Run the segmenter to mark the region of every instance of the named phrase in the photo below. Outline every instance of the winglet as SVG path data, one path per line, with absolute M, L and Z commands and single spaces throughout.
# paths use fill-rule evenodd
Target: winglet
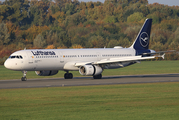
M 165 52 L 161 57 L 164 59 L 165 55 Z

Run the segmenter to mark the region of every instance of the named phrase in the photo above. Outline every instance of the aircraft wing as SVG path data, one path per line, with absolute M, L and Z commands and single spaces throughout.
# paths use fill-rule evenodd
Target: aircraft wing
M 143 60 L 149 59 L 153 59 L 156 57 L 154 56 L 145 57 L 139 56 L 131 56 L 129 57 L 125 57 L 115 58 L 103 59 L 94 63 L 95 64 L 106 64 L 111 63 L 124 62 L 131 62 Z
M 78 67 L 79 66 L 86 65 L 90 65 L 105 64 L 111 64 L 109 63 L 113 64 L 111 63 L 125 62 L 132 62 L 136 61 L 137 62 L 141 60 L 152 59 L 153 59 L 157 56 L 142 57 L 143 56 L 128 56 L 130 57 L 125 57 L 113 58 L 103 59 L 99 61 L 91 62 L 78 62 L 74 65 L 77 66 Z

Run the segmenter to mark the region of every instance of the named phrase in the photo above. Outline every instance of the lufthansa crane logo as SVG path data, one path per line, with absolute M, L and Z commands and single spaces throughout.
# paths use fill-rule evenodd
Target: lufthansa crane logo
M 146 32 L 142 32 L 144 33 L 141 33 L 140 38 L 140 44 L 144 47 L 146 47 L 149 43 L 149 37 L 147 33 Z

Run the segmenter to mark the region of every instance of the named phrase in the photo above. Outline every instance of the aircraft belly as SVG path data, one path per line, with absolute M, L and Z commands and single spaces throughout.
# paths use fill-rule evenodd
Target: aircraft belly
M 58 64 L 58 60 L 53 59 L 49 60 L 51 59 L 46 59 L 42 60 L 43 59 L 39 60 L 35 60 L 34 63 L 34 70 L 59 70 L 60 69 L 60 65 Z
M 75 61 L 73 62 L 66 62 L 63 67 L 62 69 L 65 70 L 76 71 L 80 69 L 74 65 L 77 63 Z

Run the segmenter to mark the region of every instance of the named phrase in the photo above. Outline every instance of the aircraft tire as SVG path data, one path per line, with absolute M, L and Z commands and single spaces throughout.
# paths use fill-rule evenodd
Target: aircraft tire
M 93 76 L 94 79 L 101 79 L 102 78 L 102 74 L 97 75 Z
M 22 81 L 27 81 L 27 78 L 26 77 L 22 77 L 21 80 Z
M 64 79 L 72 79 L 73 78 L 73 74 L 71 73 L 65 73 L 64 75 Z

